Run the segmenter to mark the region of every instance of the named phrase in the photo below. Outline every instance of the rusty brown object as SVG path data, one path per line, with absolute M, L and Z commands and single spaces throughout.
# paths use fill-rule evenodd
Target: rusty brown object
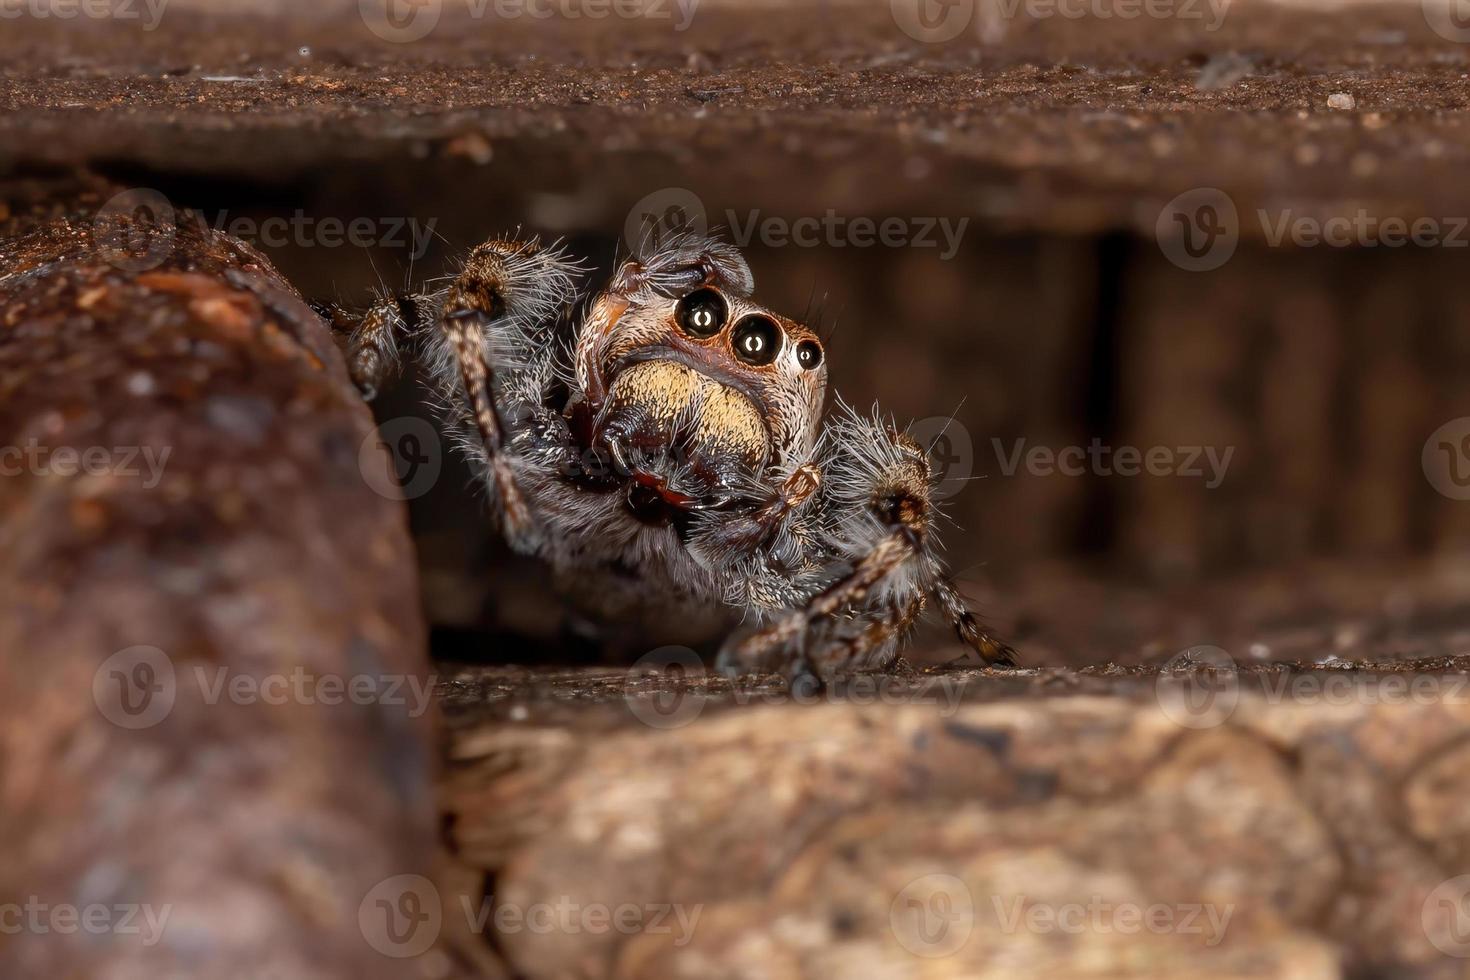
M 174 215 L 93 214 L 106 193 L 85 199 L 60 221 L 52 208 L 17 215 L 0 249 L 0 554 L 0 652 L 7 681 L 0 689 L 0 836 L 7 842 L 0 896 L 10 917 L 0 943 L 0 976 L 387 978 L 416 975 L 373 948 L 370 892 L 381 879 L 430 867 L 433 829 L 430 710 L 413 695 L 426 681 L 427 661 L 413 555 L 400 504 L 374 491 L 363 470 L 379 453 L 370 414 L 354 393 L 325 326 L 254 249 Z
M 493 876 L 499 946 L 517 972 L 528 977 L 1292 977 L 1465 977 L 1469 953 L 1459 908 L 1466 895 L 1464 820 L 1470 714 L 1465 658 L 1378 672 L 1232 666 L 1203 658 L 1195 671 L 951 671 L 869 681 L 792 702 L 772 685 L 690 676 L 464 671 L 451 688 L 471 717 L 456 727 L 444 791 L 459 855 Z

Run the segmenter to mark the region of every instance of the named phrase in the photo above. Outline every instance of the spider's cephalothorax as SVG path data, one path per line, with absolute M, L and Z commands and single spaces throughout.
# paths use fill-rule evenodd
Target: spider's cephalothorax
M 350 365 L 361 388 L 374 393 L 397 362 L 399 338 L 415 335 L 451 433 L 485 479 L 500 526 L 513 548 L 549 561 L 561 580 L 604 595 L 627 592 L 602 583 L 633 581 L 636 593 L 661 606 L 725 606 L 751 613 L 759 627 L 727 643 L 722 659 L 733 670 L 812 667 L 823 673 L 887 664 L 930 599 L 987 663 L 1012 663 L 1011 650 L 990 637 L 964 606 L 938 559 L 931 470 L 926 450 L 879 416 L 863 417 L 842 404 L 822 427 L 826 369 L 823 347 L 814 332 L 751 301 L 752 275 L 736 249 L 717 240 L 687 234 L 620 268 L 603 291 L 578 302 L 579 269 L 561 251 L 532 242 L 490 241 L 473 250 L 460 273 L 440 292 L 382 302 L 357 322 L 349 344 Z

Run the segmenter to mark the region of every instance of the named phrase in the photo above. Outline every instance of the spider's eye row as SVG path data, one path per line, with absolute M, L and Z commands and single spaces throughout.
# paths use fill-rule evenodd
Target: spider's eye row
M 797 357 L 798 363 L 804 370 L 813 370 L 819 366 L 822 360 L 822 349 L 816 341 L 810 340 L 803 340 L 797 347 Z
M 707 338 L 715 335 L 723 328 L 728 315 L 727 306 L 722 296 L 715 289 L 701 288 L 682 298 L 676 307 L 676 320 L 681 330 L 688 335 L 697 338 Z
M 737 357 L 748 364 L 760 366 L 772 363 L 779 352 L 783 335 L 778 325 L 768 317 L 753 315 L 744 318 L 736 325 L 732 337 L 732 346 Z

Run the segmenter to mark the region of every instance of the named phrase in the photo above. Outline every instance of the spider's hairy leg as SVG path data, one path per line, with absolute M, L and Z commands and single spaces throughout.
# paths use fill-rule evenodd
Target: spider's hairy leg
M 904 602 L 894 601 L 879 609 L 872 617 L 846 624 L 849 628 L 832 630 L 818 642 L 808 656 L 818 675 L 836 673 L 846 666 L 871 660 L 874 652 L 892 646 L 912 628 L 925 608 L 925 601 L 922 594 L 913 594 Z
M 967 608 L 952 581 L 946 578 L 936 583 L 933 594 L 942 613 L 953 626 L 960 640 L 976 652 L 987 665 L 1016 666 L 1016 652 L 1011 646 L 992 635 L 982 622 Z
M 548 327 L 574 294 L 577 268 L 554 249 L 543 249 L 538 242 L 491 240 L 473 249 L 459 274 L 444 291 L 437 318 L 438 342 L 431 367 L 445 393 L 458 392 L 464 400 L 458 405 L 477 431 L 484 450 L 488 479 L 495 496 L 504 534 L 514 543 L 525 540 L 533 527 L 531 511 L 513 473 L 506 426 L 497 397 L 497 365 L 510 374 L 537 373 L 535 365 L 514 362 L 515 357 L 542 357 L 550 350 Z M 520 413 L 534 409 L 528 397 L 513 407 Z
M 383 296 L 361 313 L 353 314 L 338 306 L 328 306 L 320 310 L 334 332 L 340 337 L 350 377 L 365 400 L 372 401 L 397 377 L 401 365 L 400 346 L 418 327 L 418 305 L 425 300 L 420 296 L 392 294 Z
M 772 542 L 781 531 L 794 531 L 791 515 L 802 507 L 820 488 L 821 471 L 814 463 L 806 463 L 796 467 L 777 487 L 768 502 L 745 514 L 725 515 L 703 522 L 694 535 L 692 548 L 712 564 L 739 560 L 770 544 L 773 552 L 785 552 L 784 542 Z
M 820 457 L 825 477 L 819 500 L 825 512 L 827 531 L 835 546 L 835 561 L 849 568 L 810 599 L 804 607 L 780 617 L 763 630 L 728 647 L 721 661 L 732 666 L 768 666 L 774 662 L 800 662 L 828 673 L 851 667 L 881 666 L 892 660 L 931 595 L 959 635 L 989 664 L 1014 664 L 1010 648 L 990 637 L 966 608 L 944 574 L 934 529 L 933 474 L 927 453 L 915 441 L 878 419 L 862 418 L 843 406 L 827 430 Z
M 902 530 L 888 535 L 857 562 L 850 572 L 814 596 L 803 608 L 781 616 L 765 628 L 726 647 L 719 656 L 721 669 L 752 670 L 783 669 L 790 674 L 811 667 L 829 674 L 851 666 L 866 666 L 872 652 L 895 646 L 923 606 L 923 593 L 914 593 L 902 601 L 881 601 L 861 611 L 841 629 L 830 626 L 838 616 L 866 605 L 874 587 L 913 556 L 913 544 Z M 904 615 L 898 611 L 916 605 L 913 615 Z

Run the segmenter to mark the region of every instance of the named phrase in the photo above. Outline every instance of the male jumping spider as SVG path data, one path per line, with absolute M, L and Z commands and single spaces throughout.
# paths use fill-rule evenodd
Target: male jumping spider
M 726 642 L 719 661 L 725 671 L 812 669 L 823 675 L 890 664 L 929 599 L 987 664 L 1014 664 L 1012 650 L 990 636 L 965 607 L 937 555 L 931 468 L 925 448 L 878 417 L 863 417 L 841 402 L 823 430 L 820 423 L 827 377 L 823 346 L 810 328 L 753 303 L 751 271 L 734 246 L 687 233 L 620 267 L 602 293 L 578 299 L 579 268 L 560 250 L 529 241 L 490 240 L 472 251 L 458 276 L 437 292 L 383 300 L 352 324 L 348 350 L 353 378 L 370 398 L 397 368 L 399 339 L 414 337 L 451 436 L 485 480 L 499 525 L 514 550 L 545 559 L 562 579 L 604 589 L 632 581 L 643 597 L 685 606 L 727 605 L 747 611 L 761 628 Z

